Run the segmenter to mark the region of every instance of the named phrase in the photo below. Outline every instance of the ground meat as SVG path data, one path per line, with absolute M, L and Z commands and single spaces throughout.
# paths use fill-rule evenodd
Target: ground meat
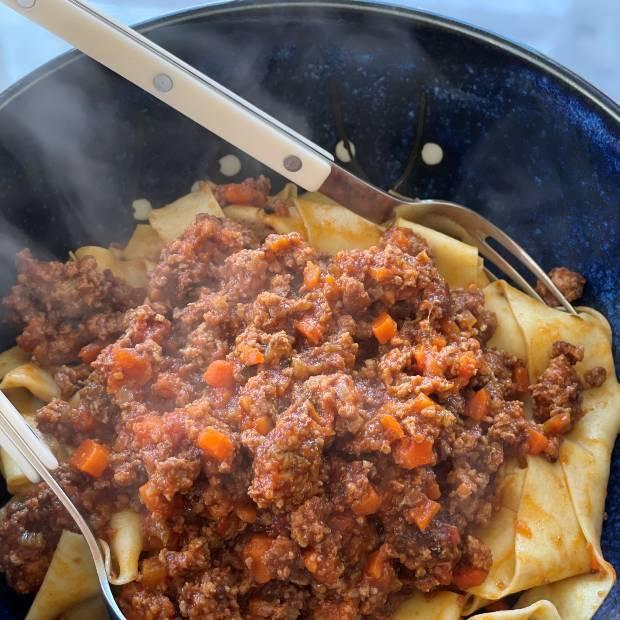
M 605 381 L 607 377 L 607 372 L 605 368 L 599 367 L 595 367 L 585 372 L 583 379 L 584 386 L 587 388 L 591 388 L 600 387 Z
M 19 272 L 18 282 L 4 301 L 6 320 L 24 329 L 17 340 L 19 346 L 32 354 L 34 359 L 46 367 L 62 365 L 79 361 L 80 350 L 93 341 L 109 341 L 115 338 L 122 332 L 124 311 L 140 302 L 144 295 L 144 291 L 130 287 L 116 278 L 108 271 L 100 273 L 94 258 L 89 256 L 64 263 L 39 261 L 34 259 L 27 249 L 18 254 L 17 263 Z
M 548 274 L 552 281 L 568 301 L 572 302 L 581 298 L 583 294 L 583 290 L 586 283 L 586 278 L 579 273 L 568 269 L 564 267 L 558 267 L 551 270 Z M 541 281 L 537 281 L 535 288 L 546 304 L 552 307 L 559 305 L 557 301 Z
M 554 426 L 549 423 L 551 418 L 558 416 L 556 423 L 561 423 L 561 433 L 568 432 L 576 421 L 582 414 L 581 404 L 582 400 L 582 385 L 573 366 L 583 358 L 583 348 L 575 347 L 565 342 L 559 341 L 553 344 L 551 359 L 547 368 L 530 388 L 535 404 L 535 420 L 540 423 L 547 423 L 547 428 Z
M 57 379 L 68 402 L 55 399 L 38 412 L 39 429 L 71 447 L 88 438 L 104 445 L 108 455 L 107 468 L 96 478 L 65 464 L 58 471 L 59 480 L 101 537 L 108 538 L 111 515 L 128 507 L 141 513 L 145 548 L 137 581 L 123 587 L 118 600 L 129 619 L 199 618 L 204 619 L 387 618 L 401 600 L 415 591 L 454 586 L 454 571 L 471 567 L 487 572 L 491 553 L 471 532 L 489 522 L 494 507 L 496 474 L 507 456 L 524 454 L 530 423 L 525 419 L 514 376 L 523 367 L 515 357 L 485 348 L 497 322 L 477 286 L 451 292 L 434 265 L 429 245 L 408 229 L 389 229 L 376 247 L 320 257 L 297 233 L 263 236 L 229 220 L 202 215 L 164 250 L 150 276 L 147 299 L 97 270 L 93 261 L 44 264 L 22 255 L 20 280 L 6 303 L 11 319 L 24 328 L 20 341 Z M 21 592 L 38 587 L 62 527 L 71 527 L 44 486 L 37 486 L 31 495 L 9 508 L 0 528 L 0 568 Z M 581 352 L 564 344 L 555 346 L 552 363 L 534 387 L 540 422 L 560 411 L 578 415 L 580 385 L 572 367 Z M 220 203 L 264 205 L 270 187 L 264 179 L 213 188 Z M 605 379 L 601 369 L 591 369 L 583 384 L 598 385 Z M 483 407 L 472 414 L 472 402 L 482 394 Z M 550 437 L 550 453 L 557 454 L 559 438 Z

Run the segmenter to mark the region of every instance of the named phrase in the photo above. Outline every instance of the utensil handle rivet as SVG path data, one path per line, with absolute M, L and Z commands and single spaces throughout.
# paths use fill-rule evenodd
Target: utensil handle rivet
M 172 78 L 166 74 L 162 73 L 157 75 L 153 78 L 153 84 L 156 89 L 160 92 L 167 92 L 171 91 L 174 85 Z
M 294 155 L 290 155 L 284 158 L 283 164 L 285 169 L 291 172 L 295 172 L 299 171 L 302 167 L 302 161 L 298 156 Z

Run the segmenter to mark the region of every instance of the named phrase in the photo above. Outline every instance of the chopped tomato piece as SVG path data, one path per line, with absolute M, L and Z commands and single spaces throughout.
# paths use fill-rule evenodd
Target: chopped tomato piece
M 150 557 L 144 559 L 141 564 L 141 578 L 140 583 L 148 588 L 153 588 L 162 585 L 165 581 L 167 577 L 167 571 L 165 565 L 160 561 L 158 557 Z
M 430 438 L 417 443 L 412 437 L 405 437 L 397 443 L 393 451 L 394 460 L 397 464 L 406 469 L 411 469 L 421 466 L 434 463 L 433 442 Z
M 254 534 L 243 547 L 242 554 L 246 565 L 249 569 L 254 581 L 260 584 L 266 583 L 273 578 L 264 559 L 265 554 L 271 547 L 272 543 L 272 539 L 266 535 L 262 534 Z
M 232 389 L 235 385 L 234 372 L 234 366 L 231 362 L 224 360 L 214 360 L 208 367 L 204 374 L 204 378 L 207 384 L 211 385 L 213 387 Z
M 406 519 L 409 521 L 416 524 L 421 531 L 425 531 L 442 507 L 439 503 L 429 499 L 426 499 L 407 511 Z
M 155 444 L 161 441 L 162 437 L 162 432 L 163 422 L 161 417 L 156 415 L 146 415 L 133 423 L 132 428 L 134 435 L 139 446 L 143 446 L 149 444 Z
M 315 345 L 319 344 L 323 336 L 323 328 L 315 321 L 309 318 L 306 318 L 295 322 L 294 326 L 296 330 L 302 334 L 311 344 Z
M 321 275 L 320 267 L 312 261 L 308 261 L 305 266 L 304 271 L 304 285 L 306 289 L 310 290 L 314 289 L 318 287 L 320 283 Z
M 104 446 L 91 439 L 85 439 L 78 447 L 70 458 L 70 464 L 78 470 L 95 478 L 100 477 L 108 466 L 109 458 L 109 450 Z
M 454 569 L 452 580 L 453 584 L 462 590 L 477 586 L 483 583 L 489 572 L 479 568 L 468 566 L 461 566 Z
M 385 432 L 389 440 L 392 441 L 403 438 L 405 434 L 399 422 L 391 414 L 385 414 L 381 415 L 379 421 Z
M 526 444 L 527 452 L 532 455 L 538 455 L 545 451 L 548 445 L 548 438 L 540 431 L 530 426 L 527 430 L 527 440 Z
M 490 394 L 486 388 L 481 388 L 481 389 L 473 393 L 468 400 L 465 407 L 465 415 L 477 422 L 482 421 L 489 413 L 491 401 Z
M 515 366 L 512 373 L 512 382 L 513 382 L 515 391 L 521 393 L 527 392 L 529 385 L 529 376 L 527 368 L 525 366 L 518 364 L 520 365 Z
M 375 489 L 372 484 L 369 484 L 365 492 L 361 498 L 352 503 L 351 507 L 354 513 L 359 516 L 364 516 L 376 513 L 382 503 L 382 499 Z
M 273 252 L 279 252 L 287 249 L 291 246 L 292 242 L 290 238 L 284 235 L 281 235 L 270 238 L 266 243 L 266 248 Z
M 375 337 L 382 345 L 390 341 L 397 333 L 397 324 L 387 312 L 382 312 L 372 321 L 372 330 Z
M 198 446 L 210 457 L 218 461 L 223 461 L 229 458 L 232 454 L 234 450 L 234 444 L 227 434 L 212 427 L 208 427 L 199 434 L 197 441 Z

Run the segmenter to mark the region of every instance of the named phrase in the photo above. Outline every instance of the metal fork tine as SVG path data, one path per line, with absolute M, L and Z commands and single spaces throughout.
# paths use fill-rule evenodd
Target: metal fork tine
M 500 229 L 489 222 L 487 236 L 493 239 L 503 247 L 513 256 L 523 264 L 537 279 L 541 281 L 556 300 L 566 311 L 574 315 L 579 316 L 573 307 L 556 286 L 551 279 L 529 254 Z M 528 283 L 528 291 L 542 301 L 540 296 Z
M 534 297 L 542 302 L 540 295 L 535 290 L 515 268 L 495 250 L 484 240 L 476 238 L 478 248 L 483 257 L 488 260 L 497 267 L 505 274 L 526 293 Z

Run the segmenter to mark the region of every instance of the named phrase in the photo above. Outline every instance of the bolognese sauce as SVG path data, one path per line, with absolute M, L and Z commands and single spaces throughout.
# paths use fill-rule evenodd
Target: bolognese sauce
M 10 319 L 24 329 L 19 344 L 62 378 L 64 400 L 54 400 L 37 413 L 39 429 L 71 447 L 72 457 L 56 472 L 60 483 L 104 539 L 113 512 L 130 507 L 143 515 L 144 548 L 137 580 L 121 588 L 118 601 L 129 619 L 198 618 L 344 619 L 389 617 L 402 599 L 414 590 L 465 589 L 483 582 L 492 564 L 491 553 L 473 532 L 488 522 L 497 503 L 495 478 L 506 457 L 528 452 L 557 457 L 558 435 L 570 427 L 578 413 L 580 384 L 571 366 L 580 354 L 559 343 L 552 367 L 534 387 L 538 423 L 526 420 L 521 399 L 531 380 L 519 359 L 487 347 L 497 322 L 476 285 L 451 291 L 434 266 L 431 250 L 423 239 L 407 229 L 390 228 L 376 247 L 319 256 L 297 233 L 265 236 L 229 220 L 200 215 L 182 236 L 164 249 L 146 291 L 126 287 L 108 273 L 100 275 L 89 258 L 66 264 L 40 262 L 25 252 L 20 259 L 21 279 L 5 303 Z M 62 529 L 75 528 L 47 487 L 38 484 L 29 494 L 10 503 L 0 527 L 0 568 L 20 593 L 39 587 Z M 248 203 L 257 204 L 263 186 L 249 182 L 240 191 Z M 561 377 L 569 377 L 572 397 L 562 400 Z M 219 189 L 217 196 L 237 201 L 235 191 Z

